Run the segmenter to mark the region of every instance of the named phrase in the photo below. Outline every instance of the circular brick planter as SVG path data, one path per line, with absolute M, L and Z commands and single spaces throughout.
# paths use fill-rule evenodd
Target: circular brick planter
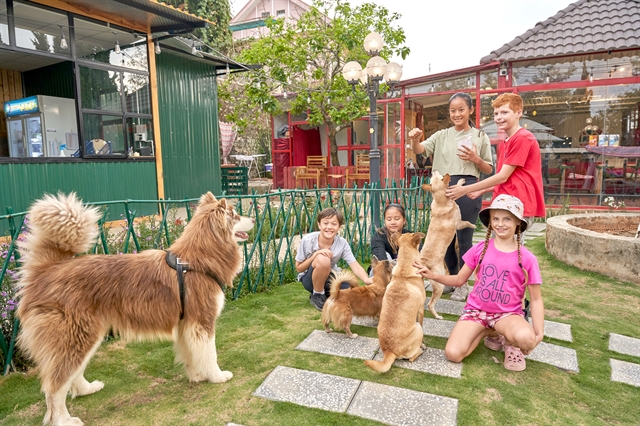
M 549 218 L 546 222 L 546 250 L 559 260 L 583 270 L 596 272 L 626 281 L 640 284 L 640 238 L 613 235 L 592 231 L 581 227 L 595 227 L 601 229 L 618 229 L 622 227 L 632 227 L 636 230 L 640 221 L 640 214 L 634 213 L 593 213 L 589 214 L 566 215 Z

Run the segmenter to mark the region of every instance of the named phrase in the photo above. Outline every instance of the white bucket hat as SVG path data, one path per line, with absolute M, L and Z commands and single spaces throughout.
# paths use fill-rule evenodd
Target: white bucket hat
M 523 233 L 527 227 L 527 223 L 524 219 L 524 207 L 522 201 L 516 197 L 505 194 L 501 194 L 493 200 L 490 206 L 480 211 L 479 216 L 482 223 L 487 227 L 489 226 L 490 214 L 490 210 L 507 210 L 520 220 L 520 229 Z

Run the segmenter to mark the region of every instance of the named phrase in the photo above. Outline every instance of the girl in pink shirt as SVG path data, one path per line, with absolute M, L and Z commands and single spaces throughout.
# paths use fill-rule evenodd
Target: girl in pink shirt
M 456 276 L 435 274 L 417 262 L 413 264 L 422 276 L 450 286 L 460 286 L 465 284 L 475 269 L 476 280 L 472 291 L 469 295 L 463 314 L 453 329 L 445 349 L 446 358 L 454 362 L 460 362 L 472 352 L 483 338 L 486 346 L 491 350 L 505 350 L 504 368 L 514 371 L 523 371 L 526 367 L 524 356 L 530 353 L 542 340 L 544 332 L 544 308 L 540 290 L 541 276 L 537 260 L 533 254 L 520 244 L 520 234 L 528 227 L 524 217 L 524 206 L 518 198 L 503 193 L 495 198 L 490 206 L 479 213 L 480 221 L 488 228 L 486 239 L 472 247 L 464 256 L 465 265 Z M 523 303 L 526 288 L 529 292 L 531 315 L 533 326 L 524 318 Z M 493 231 L 496 237 L 490 238 Z

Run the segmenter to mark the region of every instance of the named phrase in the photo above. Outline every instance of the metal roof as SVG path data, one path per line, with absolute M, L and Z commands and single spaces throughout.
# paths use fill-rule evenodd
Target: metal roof
M 502 60 L 507 61 L 542 58 L 594 52 L 605 52 L 611 50 L 620 50 L 640 47 L 640 0 L 578 0 L 546 20 L 538 23 L 534 27 L 480 60 L 481 64 Z
M 216 23 L 186 12 L 156 0 L 111 0 L 107 1 L 85 0 L 67 0 L 63 1 L 41 0 L 32 0 L 33 2 L 66 10 L 71 12 L 117 24 L 126 27 L 152 33 L 170 31 L 186 30 L 205 27 L 209 25 L 216 25 Z

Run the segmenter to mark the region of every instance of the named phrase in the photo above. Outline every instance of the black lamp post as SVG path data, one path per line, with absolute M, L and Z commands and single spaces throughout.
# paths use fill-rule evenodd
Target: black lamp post
M 371 33 L 364 39 L 364 48 L 371 57 L 364 70 L 358 62 L 352 61 L 345 64 L 342 73 L 344 78 L 353 86 L 362 83 L 369 97 L 370 109 L 369 123 L 370 141 L 370 182 L 374 190 L 372 194 L 372 223 L 376 229 L 380 227 L 378 193 L 376 189 L 380 187 L 380 159 L 381 155 L 378 142 L 378 125 L 377 100 L 379 93 L 379 86 L 383 78 L 389 85 L 394 85 L 399 81 L 402 74 L 402 68 L 399 64 L 392 62 L 387 64 L 386 60 L 378 56 L 383 46 L 382 37 L 376 33 Z

